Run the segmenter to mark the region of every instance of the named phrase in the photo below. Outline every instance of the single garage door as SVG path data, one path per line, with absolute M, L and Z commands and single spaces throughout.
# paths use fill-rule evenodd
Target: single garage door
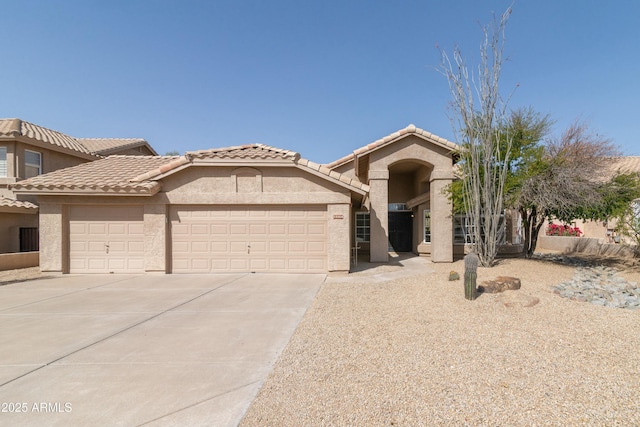
M 254 207 L 174 206 L 171 211 L 172 269 L 173 273 L 234 272 L 306 272 L 310 273 L 327 272 L 327 246 L 326 241 L 327 223 L 325 206 L 309 207 L 266 206 Z
M 144 273 L 144 245 L 143 206 L 71 206 L 69 213 L 69 273 Z

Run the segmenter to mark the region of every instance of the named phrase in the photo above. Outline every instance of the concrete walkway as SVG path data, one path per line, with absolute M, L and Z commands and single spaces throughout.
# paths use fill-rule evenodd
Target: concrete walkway
M 325 279 L 324 275 L 235 274 L 231 275 L 151 275 L 129 276 L 114 275 L 80 276 L 70 275 L 0 286 L 0 405 L 0 425 L 96 426 L 101 425 L 200 426 L 235 426 L 240 420 Z

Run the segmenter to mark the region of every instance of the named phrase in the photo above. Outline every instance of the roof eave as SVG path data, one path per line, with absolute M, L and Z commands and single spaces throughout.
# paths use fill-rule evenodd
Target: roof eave
M 68 188 L 52 189 L 14 189 L 14 194 L 27 195 L 56 196 L 136 196 L 149 197 L 158 193 L 161 187 L 160 183 L 153 183 L 157 185 L 144 189 L 138 190 L 112 189 L 114 188 L 101 189 L 72 189 Z
M 338 177 L 334 177 L 309 167 L 297 164 L 294 164 L 295 167 L 301 170 L 309 173 L 321 178 L 361 195 L 364 196 L 369 193 L 367 190 L 368 186 L 365 186 L 365 188 L 357 187 L 347 182 L 343 181 Z
M 60 146 L 49 142 L 45 142 L 34 139 L 27 136 L 20 135 L 18 136 L 0 136 L 0 140 L 12 141 L 16 141 L 36 147 L 65 154 L 71 155 L 71 156 L 88 160 L 96 160 L 102 158 L 103 156 L 96 154 L 85 153 Z
M 37 214 L 40 208 L 36 207 L 32 208 L 23 207 L 1 206 L 0 207 L 0 213 L 24 214 Z

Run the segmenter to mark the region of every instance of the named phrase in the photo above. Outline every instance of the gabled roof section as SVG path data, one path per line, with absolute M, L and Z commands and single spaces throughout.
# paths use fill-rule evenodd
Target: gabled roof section
M 153 155 L 157 156 L 158 154 L 149 144 L 146 140 L 139 138 L 78 138 L 78 141 L 82 143 L 86 148 L 92 152 L 105 156 L 112 154 L 115 154 L 120 151 L 145 146 Z
M 68 135 L 49 129 L 15 118 L 11 119 L 0 119 L 0 137 L 11 137 L 16 138 L 22 136 L 40 142 L 53 145 L 53 146 L 77 152 L 85 155 L 96 156 L 91 151 L 76 139 Z
M 234 160 L 276 160 L 295 161 L 300 158 L 299 153 L 293 151 L 281 149 L 261 144 L 252 144 L 222 148 L 188 152 L 184 155 L 191 161 L 196 160 L 219 160 L 223 159 Z
M 178 160 L 179 156 L 110 156 L 110 157 L 41 175 L 11 184 L 11 189 L 18 193 L 53 194 L 81 193 L 88 194 L 146 195 L 154 195 L 160 188 L 160 184 L 153 181 L 142 181 L 136 182 L 131 180 L 142 172 L 158 168 Z
M 133 178 L 131 182 L 142 182 L 146 180 L 158 180 L 192 165 L 200 163 L 213 163 L 223 166 L 225 161 L 248 161 L 257 167 L 276 161 L 279 166 L 291 165 L 314 175 L 319 176 L 363 195 L 369 191 L 369 186 L 340 173 L 331 170 L 325 166 L 321 165 L 300 157 L 299 153 L 262 144 L 245 145 L 191 152 L 188 152 L 183 156 L 152 170 L 147 171 Z
M 251 145 L 208 150 L 187 153 L 183 156 L 113 156 L 20 181 L 10 186 L 13 191 L 20 194 L 56 194 L 149 195 L 157 194 L 161 186 L 160 180 L 165 177 L 191 166 L 224 166 L 227 160 L 243 160 L 242 164 L 249 164 L 256 167 L 267 166 L 288 166 L 297 168 L 325 179 L 349 190 L 364 195 L 369 191 L 369 186 L 340 173 L 333 171 L 322 165 L 300 158 L 299 153 L 257 144 Z
M 91 159 L 106 156 L 127 149 L 145 146 L 155 155 L 157 155 L 154 149 L 150 146 L 146 140 L 138 138 L 76 138 L 54 130 L 48 129 L 38 125 L 16 118 L 0 119 L 0 138 L 27 138 L 37 143 L 47 145 L 51 145 L 50 149 L 65 151 L 75 153 L 80 157 Z
M 434 134 L 419 128 L 412 124 L 405 128 L 393 133 L 355 150 L 350 154 L 326 165 L 329 169 L 333 169 L 354 160 L 359 157 L 366 155 L 382 147 L 386 146 L 407 136 L 411 135 L 415 135 L 436 145 L 438 145 L 451 151 L 458 151 L 460 146 Z

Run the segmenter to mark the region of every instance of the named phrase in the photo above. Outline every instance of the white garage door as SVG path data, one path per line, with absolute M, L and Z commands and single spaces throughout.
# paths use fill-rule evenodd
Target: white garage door
M 139 206 L 71 206 L 69 213 L 69 261 L 70 273 L 144 273 L 144 245 L 143 208 Z
M 327 272 L 327 254 L 326 233 L 327 227 L 326 210 L 324 206 L 299 208 L 282 206 L 256 207 L 248 207 L 178 206 L 171 209 L 172 263 L 172 272 L 177 273 L 230 272 L 306 272 L 310 273 Z

